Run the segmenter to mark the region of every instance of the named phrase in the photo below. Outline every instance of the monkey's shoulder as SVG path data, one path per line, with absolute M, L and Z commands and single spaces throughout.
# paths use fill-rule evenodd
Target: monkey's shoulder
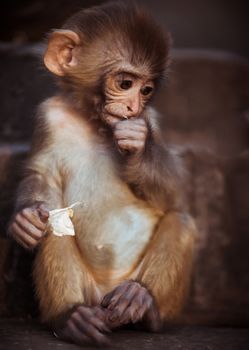
M 77 142 L 80 140 L 85 140 L 85 142 L 94 136 L 90 125 L 85 118 L 72 108 L 58 96 L 56 96 L 46 100 L 39 106 L 38 110 L 37 125 L 38 129 L 45 129 L 50 136 L 53 141 L 57 142 L 62 142 L 73 141 Z

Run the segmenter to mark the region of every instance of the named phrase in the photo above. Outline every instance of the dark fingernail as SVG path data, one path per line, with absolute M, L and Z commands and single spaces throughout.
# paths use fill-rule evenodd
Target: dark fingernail
M 115 315 L 111 315 L 110 314 L 109 319 L 111 322 L 115 322 L 117 320 L 117 316 L 114 314 Z
M 111 332 L 110 328 L 105 325 L 102 327 L 102 328 L 104 332 L 108 333 L 112 333 Z
M 114 305 L 113 304 L 109 304 L 107 308 L 107 309 L 111 311 L 114 310 Z
M 137 322 L 138 322 L 139 316 L 140 315 L 136 312 L 135 311 L 132 315 L 131 320 L 133 324 Z
M 107 304 L 105 300 L 102 300 L 101 305 L 101 306 L 106 307 Z

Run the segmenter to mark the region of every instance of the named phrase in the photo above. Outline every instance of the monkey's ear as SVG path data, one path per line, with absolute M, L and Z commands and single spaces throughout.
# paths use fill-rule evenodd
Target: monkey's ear
M 50 35 L 48 43 L 47 49 L 44 56 L 44 63 L 47 68 L 53 73 L 59 76 L 64 76 L 69 69 L 73 66 L 77 64 L 77 60 L 73 51 L 74 48 L 80 44 L 80 38 L 78 34 L 70 30 L 56 30 Z

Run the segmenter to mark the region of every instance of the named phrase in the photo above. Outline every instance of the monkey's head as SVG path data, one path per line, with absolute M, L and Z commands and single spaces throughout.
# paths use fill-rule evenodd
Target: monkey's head
M 111 2 L 100 6 L 81 11 L 72 16 L 64 25 L 62 29 L 53 31 L 49 37 L 48 46 L 44 58 L 45 65 L 51 72 L 60 77 L 61 86 L 69 95 L 74 96 L 76 102 L 90 103 L 97 111 L 104 115 L 105 113 L 122 118 L 137 117 L 152 96 L 159 81 L 163 76 L 168 65 L 169 57 L 170 38 L 145 10 L 137 6 L 116 2 Z

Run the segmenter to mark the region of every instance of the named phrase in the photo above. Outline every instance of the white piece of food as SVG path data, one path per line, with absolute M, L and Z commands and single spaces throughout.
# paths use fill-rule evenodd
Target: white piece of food
M 73 216 L 73 207 L 82 203 L 78 202 L 77 202 L 68 207 L 60 209 L 56 209 L 49 212 L 48 225 L 50 233 L 51 232 L 55 235 L 60 237 L 68 235 L 73 236 L 75 235 L 75 232 L 73 224 L 71 220 Z

